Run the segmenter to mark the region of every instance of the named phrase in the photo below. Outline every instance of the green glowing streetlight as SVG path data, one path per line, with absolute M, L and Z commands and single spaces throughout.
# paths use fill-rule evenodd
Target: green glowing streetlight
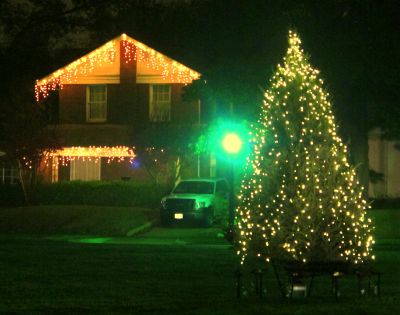
M 223 149 L 229 157 L 230 170 L 229 179 L 231 187 L 231 191 L 229 201 L 229 229 L 232 230 L 234 222 L 234 209 L 235 205 L 234 196 L 234 158 L 242 151 L 243 142 L 241 138 L 238 133 L 234 132 L 227 132 L 223 137 L 221 143 Z
M 224 137 L 222 141 L 222 146 L 225 151 L 230 154 L 235 154 L 239 153 L 242 147 L 243 143 L 240 137 L 235 133 L 227 133 Z
M 248 154 L 250 149 L 249 133 L 247 124 L 244 120 L 240 123 L 222 119 L 209 126 L 207 132 L 200 136 L 196 144 L 196 149 L 200 152 L 211 152 L 220 163 L 221 161 L 222 170 L 225 169 L 226 177 L 230 185 L 231 191 L 229 195 L 229 226 L 233 232 L 234 220 L 235 194 L 234 184 L 235 182 L 235 166 L 239 166 L 237 172 L 241 171 L 243 162 Z

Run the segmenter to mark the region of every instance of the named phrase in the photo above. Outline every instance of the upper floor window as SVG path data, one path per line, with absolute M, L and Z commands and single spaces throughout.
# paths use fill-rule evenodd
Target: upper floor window
M 171 120 L 171 86 L 166 84 L 158 84 L 156 85 L 150 85 L 150 96 L 149 113 L 149 117 L 150 121 L 155 122 L 163 122 Z
M 89 122 L 103 122 L 107 120 L 107 85 L 87 85 L 86 102 L 86 120 Z

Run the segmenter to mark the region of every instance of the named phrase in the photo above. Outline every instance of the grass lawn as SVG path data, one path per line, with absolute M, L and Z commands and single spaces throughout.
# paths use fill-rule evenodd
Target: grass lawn
M 250 296 L 238 300 L 235 296 L 235 286 L 233 274 L 238 259 L 231 248 L 225 248 L 186 246 L 145 246 L 98 244 L 81 244 L 34 238 L 1 237 L 0 242 L 0 313 L 35 314 L 205 314 L 358 314 L 400 314 L 400 266 L 400 252 L 392 250 L 379 250 L 377 253 L 379 269 L 384 272 L 382 282 L 382 298 L 372 297 L 357 298 L 357 282 L 352 278 L 344 279 L 340 282 L 341 298 L 337 303 L 329 292 L 329 281 L 316 279 L 313 296 L 307 300 L 283 299 L 279 295 L 274 277 L 270 272 L 266 278 L 267 297 L 263 299 Z M 250 276 L 245 277 L 247 289 L 251 293 Z
M 191 243 L 179 242 L 166 245 L 131 244 L 122 242 L 118 244 L 70 242 L 64 239 L 50 239 L 43 236 L 30 236 L 4 234 L 0 239 L 0 314 L 192 314 L 272 314 L 276 315 L 291 314 L 333 314 L 350 315 L 400 314 L 400 252 L 397 213 L 387 210 L 375 210 L 370 212 L 377 225 L 376 267 L 382 272 L 382 297 L 358 297 L 356 277 L 345 277 L 339 281 L 341 296 L 337 303 L 329 291 L 330 279 L 315 279 L 313 286 L 313 296 L 307 299 L 281 299 L 273 273 L 270 269 L 265 276 L 266 297 L 260 299 L 254 296 L 251 275 L 247 274 L 244 278 L 246 297 L 236 300 L 234 274 L 238 261 L 233 249 L 226 246 L 200 246 L 202 236 L 194 237 Z M 154 230 L 148 238 L 176 238 L 179 230 L 172 230 L 170 234 L 167 229 Z M 3 208 L 0 212 L 0 222 L 4 222 L 7 212 Z M 34 212 L 27 217 L 39 219 Z
M 123 207 L 91 206 L 65 206 L 54 205 L 50 206 L 36 206 L 12 208 L 0 208 L 0 234 L 7 234 L 11 233 L 18 234 L 85 234 L 115 236 L 125 236 L 127 232 L 141 225 L 154 219 L 157 214 L 156 212 L 145 208 Z
M 400 242 L 400 209 L 377 209 L 375 210 L 369 210 L 368 213 L 372 220 L 375 226 L 375 236 L 378 242 L 380 241 L 397 240 Z

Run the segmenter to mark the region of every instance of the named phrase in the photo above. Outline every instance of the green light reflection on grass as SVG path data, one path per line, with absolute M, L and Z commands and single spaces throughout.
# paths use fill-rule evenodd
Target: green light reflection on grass
M 106 243 L 111 240 L 112 240 L 112 238 L 100 237 L 95 237 L 91 238 L 83 238 L 70 240 L 70 241 L 78 243 L 96 244 L 101 244 Z

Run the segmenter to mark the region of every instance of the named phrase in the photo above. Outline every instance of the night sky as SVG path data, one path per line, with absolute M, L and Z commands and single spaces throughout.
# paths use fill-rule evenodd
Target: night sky
M 397 108 L 399 103 L 400 41 L 400 2 L 393 0 L 374 1 L 370 0 L 293 1 L 254 0 L 250 1 L 227 0 L 211 1 L 115 1 L 59 0 L 55 1 L 9 0 L 1 2 L 0 13 L 0 54 L 3 77 L 3 94 L 18 95 L 24 90 L 26 97 L 32 95 L 34 80 L 50 73 L 120 34 L 125 33 L 202 73 L 208 84 L 208 92 L 219 108 L 223 109 L 233 104 L 238 117 L 253 119 L 273 69 L 285 54 L 288 29 L 296 29 L 302 39 L 305 52 L 310 55 L 312 65 L 321 70 L 341 122 L 346 125 L 346 119 L 359 121 L 362 130 L 366 131 L 376 126 L 383 126 L 389 135 L 398 135 L 397 119 L 400 114 Z

